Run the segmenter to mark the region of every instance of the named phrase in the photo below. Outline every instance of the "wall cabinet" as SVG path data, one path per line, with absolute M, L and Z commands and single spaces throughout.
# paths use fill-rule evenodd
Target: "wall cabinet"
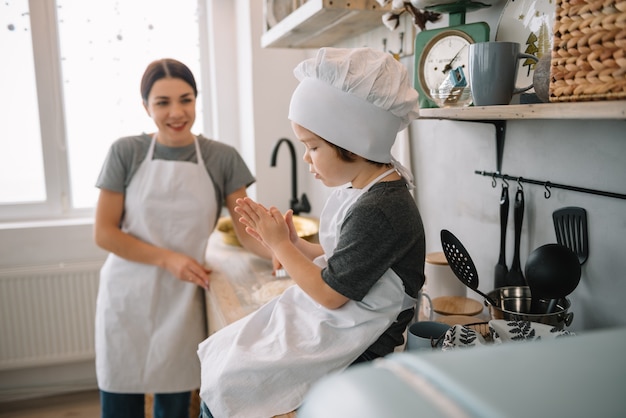
M 299 7 L 263 33 L 261 40 L 261 46 L 265 48 L 315 48 L 332 46 L 341 41 L 369 31 L 382 25 L 382 15 L 390 10 L 390 6 L 381 7 L 376 0 L 308 0 Z M 268 0 L 266 4 L 266 23 L 268 14 L 277 2 Z

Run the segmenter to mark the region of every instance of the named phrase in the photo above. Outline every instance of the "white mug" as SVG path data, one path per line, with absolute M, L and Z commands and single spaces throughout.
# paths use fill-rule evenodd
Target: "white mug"
M 469 45 L 468 54 L 468 77 L 470 82 L 474 106 L 507 105 L 511 102 L 513 95 L 526 91 L 533 87 L 532 83 L 526 87 L 516 88 L 517 74 L 520 60 L 526 59 L 538 62 L 538 58 L 530 54 L 520 53 L 520 43 L 497 41 L 495 42 L 481 42 Z

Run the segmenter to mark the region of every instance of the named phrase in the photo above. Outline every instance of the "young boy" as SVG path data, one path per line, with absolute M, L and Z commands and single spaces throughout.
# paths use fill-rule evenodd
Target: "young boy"
M 294 132 L 305 148 L 304 159 L 313 174 L 327 186 L 337 188 L 329 198 L 321 214 L 318 245 L 297 238 L 290 210 L 284 216 L 274 207 L 268 209 L 248 198 L 238 200 L 236 209 L 247 232 L 268 247 L 296 284 L 255 312 L 219 331 L 201 344 L 198 351 L 202 366 L 203 417 L 268 417 L 289 412 L 297 408 L 311 385 L 326 374 L 342 370 L 352 364 L 387 355 L 403 342 L 403 333 L 414 314 L 415 299 L 424 281 L 425 244 L 423 227 L 416 204 L 409 191 L 410 175 L 390 154 L 397 133 L 418 115 L 417 92 L 412 88 L 406 69 L 389 54 L 366 48 L 350 49 L 322 48 L 314 59 L 304 61 L 293 71 L 300 82 L 292 97 L 289 114 Z

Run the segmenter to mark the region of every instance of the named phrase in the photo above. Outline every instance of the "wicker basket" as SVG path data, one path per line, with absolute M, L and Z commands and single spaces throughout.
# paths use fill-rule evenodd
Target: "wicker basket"
M 550 102 L 626 99 L 626 0 L 556 0 L 556 19 L 554 27 L 553 49 L 551 61 L 551 74 L 549 90 Z

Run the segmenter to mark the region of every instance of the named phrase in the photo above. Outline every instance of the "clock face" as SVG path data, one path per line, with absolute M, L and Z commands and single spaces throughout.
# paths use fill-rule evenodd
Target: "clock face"
M 448 30 L 440 33 L 434 37 L 425 45 L 420 59 L 419 66 L 420 75 L 419 80 L 423 93 L 430 97 L 430 89 L 438 88 L 449 76 L 451 70 L 461 66 L 466 77 L 468 76 L 468 45 L 474 42 L 472 38 L 467 34 L 463 32 L 455 30 Z

